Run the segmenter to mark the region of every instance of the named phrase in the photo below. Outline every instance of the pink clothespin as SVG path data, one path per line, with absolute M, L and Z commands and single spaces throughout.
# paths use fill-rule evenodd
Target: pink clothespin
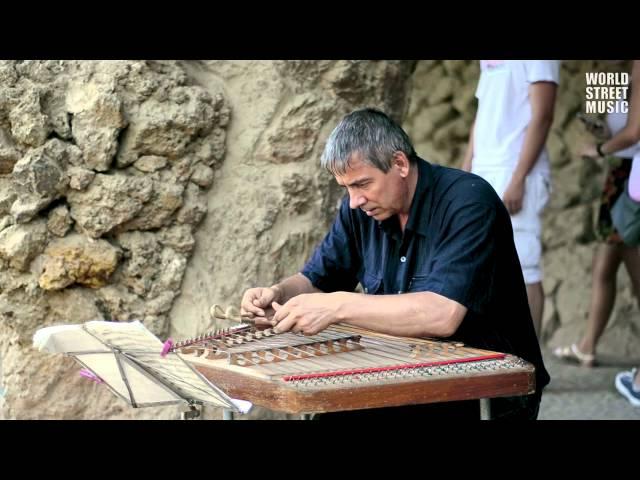
M 172 348 L 174 343 L 172 339 L 170 338 L 163 344 L 163 348 L 160 355 L 164 358 L 169 352 Z
M 79 373 L 80 373 L 80 375 L 98 383 L 104 383 L 104 381 L 92 372 L 86 369 L 81 369 Z

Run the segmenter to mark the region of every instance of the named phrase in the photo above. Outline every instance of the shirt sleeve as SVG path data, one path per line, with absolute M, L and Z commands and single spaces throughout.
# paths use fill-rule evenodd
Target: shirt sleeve
M 525 70 L 527 82 L 532 83 L 543 81 L 547 81 L 559 84 L 560 68 L 560 60 L 533 60 L 531 61 L 524 61 Z
M 496 208 L 488 204 L 477 203 L 469 205 L 460 205 L 454 209 L 436 245 L 434 264 L 423 290 L 433 292 L 464 305 L 468 309 L 481 314 L 485 313 L 489 301 L 497 260 L 495 232 L 500 229 L 496 229 Z
M 342 201 L 339 211 L 330 230 L 316 249 L 300 273 L 308 278 L 315 287 L 325 292 L 344 291 L 353 291 L 358 283 L 356 275 L 360 264 L 360 257 L 357 251 L 352 220 L 349 212 L 348 199 Z

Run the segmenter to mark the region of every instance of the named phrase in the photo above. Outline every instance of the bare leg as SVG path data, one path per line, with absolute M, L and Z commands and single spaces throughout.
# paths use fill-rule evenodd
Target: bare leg
M 536 283 L 526 285 L 528 301 L 535 330 L 537 336 L 540 338 L 544 305 L 544 293 L 541 281 Z
M 620 245 L 605 244 L 600 246 L 594 255 L 592 269 L 592 292 L 590 310 L 587 324 L 587 328 L 578 348 L 582 353 L 591 354 L 595 353 L 597 343 L 609 320 L 615 300 L 616 290 L 616 274 L 622 260 L 622 251 L 624 247 Z

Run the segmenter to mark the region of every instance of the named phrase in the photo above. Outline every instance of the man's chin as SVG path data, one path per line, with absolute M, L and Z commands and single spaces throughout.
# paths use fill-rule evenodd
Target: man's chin
M 378 221 L 383 221 L 389 218 L 390 216 L 390 214 L 388 212 L 384 211 L 375 211 L 373 215 L 371 215 L 371 217 Z

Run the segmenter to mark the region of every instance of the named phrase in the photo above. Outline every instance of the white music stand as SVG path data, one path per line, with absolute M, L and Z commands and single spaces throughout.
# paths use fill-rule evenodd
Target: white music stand
M 83 324 L 54 326 L 41 329 L 35 333 L 33 340 L 35 348 L 52 353 L 62 353 L 73 358 L 91 373 L 86 375 L 105 385 L 116 395 L 134 408 L 186 403 L 190 409 L 182 414 L 182 419 L 192 419 L 199 416 L 198 405 L 209 404 L 237 413 L 247 413 L 252 406 L 250 402 L 230 398 L 183 359 L 178 353 L 170 351 L 162 356 L 164 344 L 139 321 L 124 322 L 91 321 Z

